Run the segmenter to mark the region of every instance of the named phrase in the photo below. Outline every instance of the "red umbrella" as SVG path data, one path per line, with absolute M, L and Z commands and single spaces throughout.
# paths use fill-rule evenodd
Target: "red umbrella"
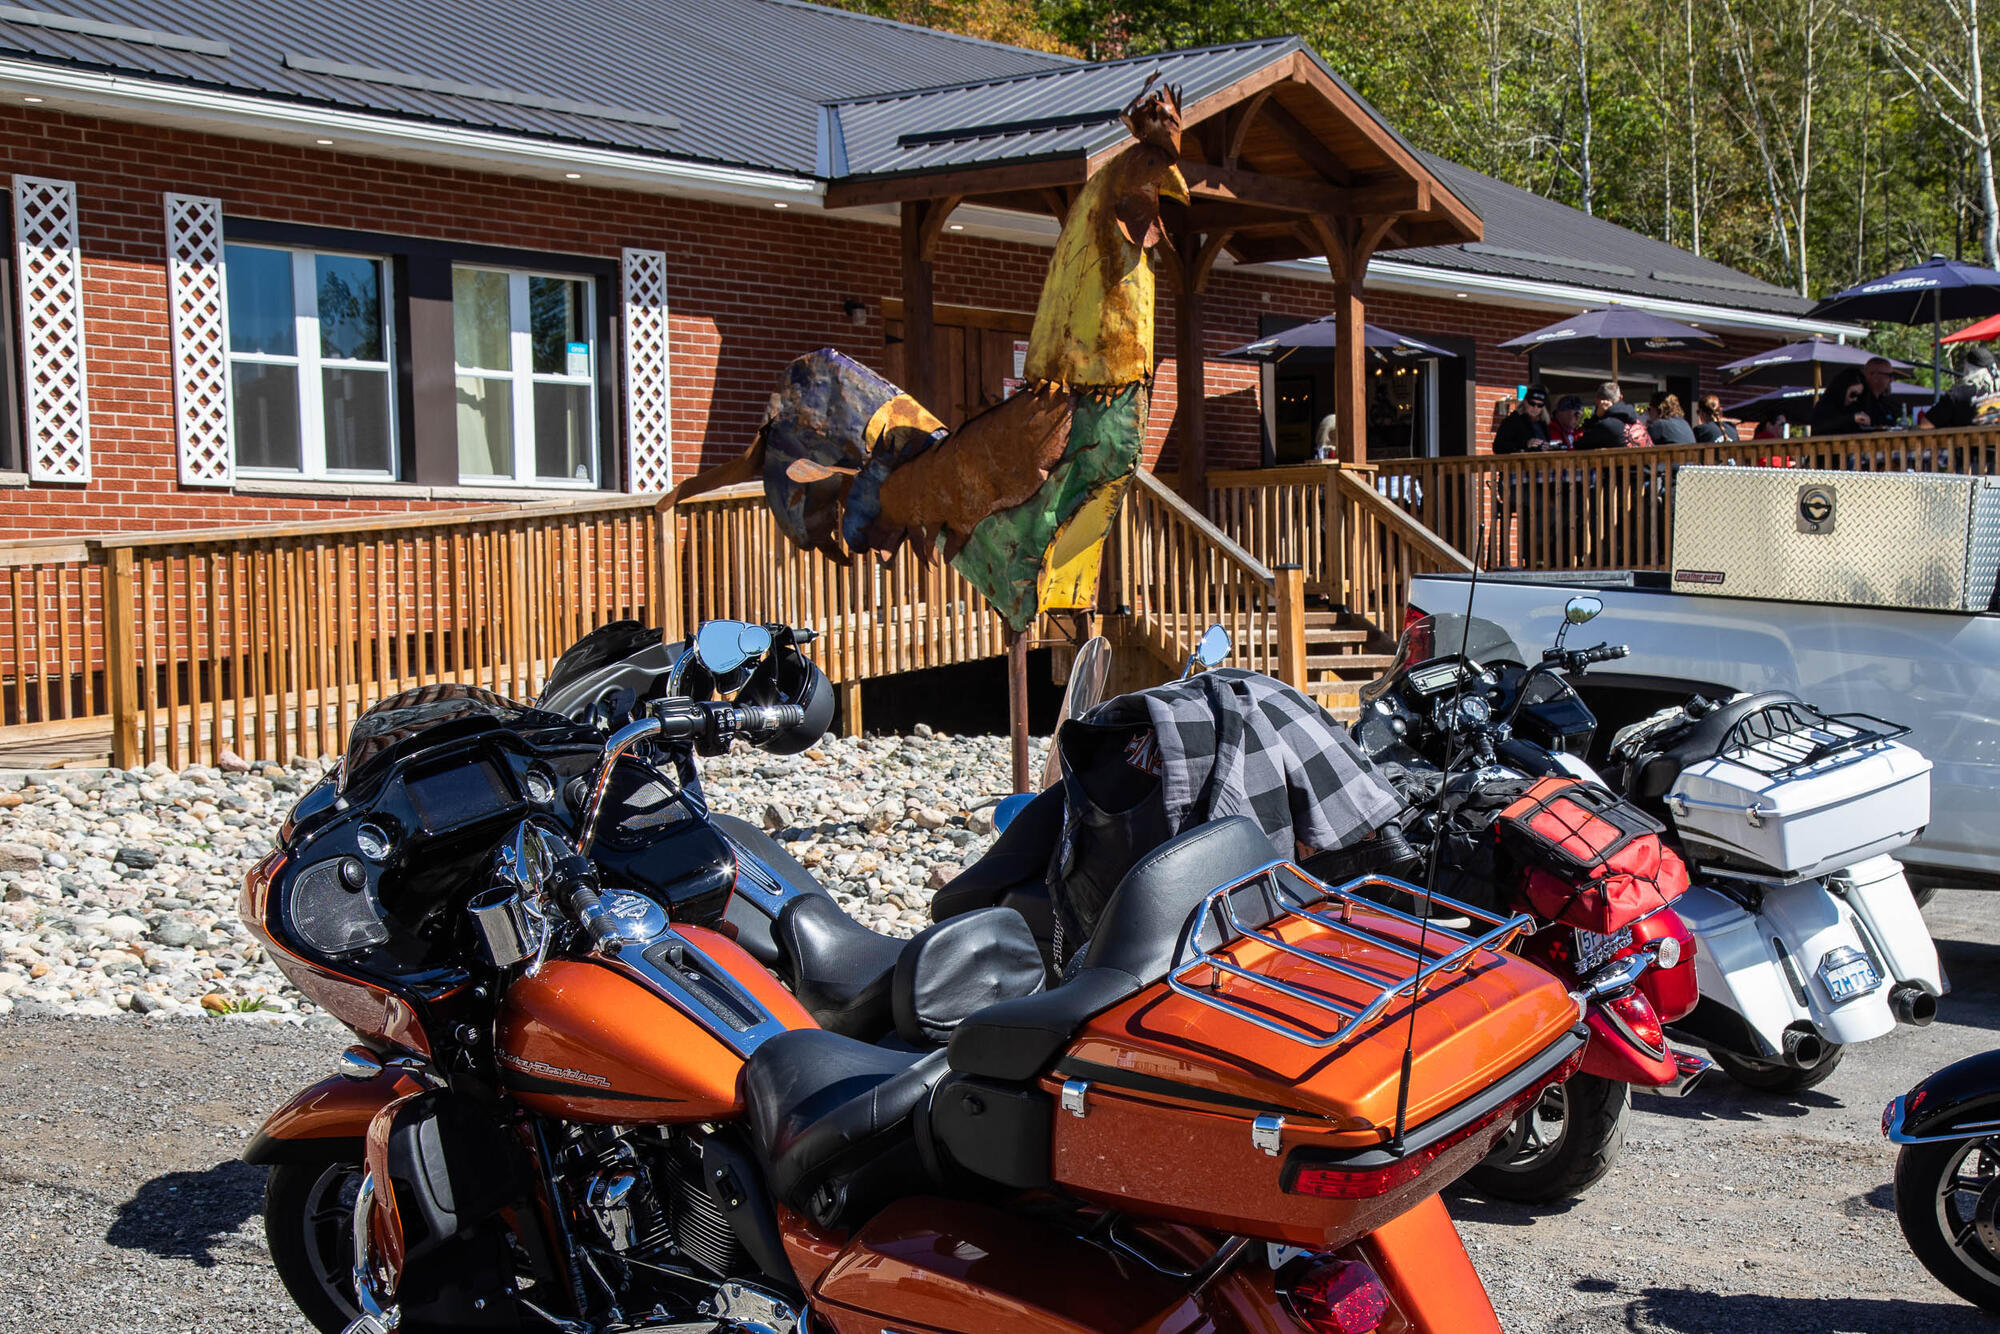
M 1944 337 L 1941 341 L 1948 344 L 1993 340 L 2000 337 L 2000 315 L 1994 315 L 1975 323 Z

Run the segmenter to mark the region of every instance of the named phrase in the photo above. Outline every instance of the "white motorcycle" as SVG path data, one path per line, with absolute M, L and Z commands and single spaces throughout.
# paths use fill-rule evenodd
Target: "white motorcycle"
M 1666 821 L 1689 865 L 1692 886 L 1673 906 L 1697 937 L 1700 1005 L 1676 1026 L 1677 1036 L 1707 1049 L 1730 1076 L 1751 1087 L 1784 1093 L 1813 1087 L 1834 1071 L 1846 1046 L 1931 1021 L 1947 985 L 1931 938 L 1894 851 L 1914 841 L 1929 820 L 1931 763 L 1901 739 L 1909 729 L 1861 714 L 1826 715 L 1786 692 L 1759 692 L 1716 702 L 1697 696 L 1617 731 L 1600 781 Z M 1574 598 L 1566 624 L 1581 624 L 1602 609 L 1597 598 Z

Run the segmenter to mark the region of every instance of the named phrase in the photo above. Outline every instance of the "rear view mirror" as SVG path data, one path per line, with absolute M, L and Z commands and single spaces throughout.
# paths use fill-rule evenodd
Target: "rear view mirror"
M 1232 648 L 1232 642 L 1226 630 L 1221 625 L 1217 624 L 1209 627 L 1203 634 L 1190 656 L 1183 673 L 1183 679 L 1193 674 L 1198 666 L 1204 670 L 1213 668 L 1226 659 Z
M 1603 602 L 1597 597 L 1585 595 L 1577 595 L 1568 600 L 1565 606 L 1565 619 L 1569 625 L 1581 625 L 1595 618 L 1603 609 Z
M 717 680 L 718 688 L 735 688 L 724 684 L 746 666 L 759 660 L 773 647 L 770 632 L 761 626 L 730 620 L 718 620 L 704 623 L 695 634 L 695 652 L 701 664 Z

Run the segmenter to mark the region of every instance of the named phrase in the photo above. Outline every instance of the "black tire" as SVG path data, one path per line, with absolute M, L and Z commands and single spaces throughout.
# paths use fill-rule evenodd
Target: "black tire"
M 267 1180 L 265 1215 L 267 1245 L 277 1273 L 301 1313 L 324 1334 L 340 1334 L 358 1315 L 351 1278 L 353 1205 L 364 1170 L 359 1160 L 331 1157 L 317 1161 L 274 1165 Z
M 1527 1203 L 1549 1203 L 1573 1197 L 1605 1175 L 1621 1152 L 1630 1099 L 1628 1084 L 1582 1073 L 1545 1093 L 1534 1109 L 1518 1120 L 1491 1155 L 1465 1175 L 1468 1185 L 1485 1197 Z
M 1978 1199 L 2000 1200 L 2000 1141 L 1992 1139 L 1903 1146 L 1899 1154 L 1893 1182 L 1897 1220 L 1913 1253 L 1934 1278 L 1962 1298 L 2000 1315 L 2000 1255 L 1995 1254 L 1996 1237 L 1990 1204 L 1986 1226 L 1977 1225 Z M 1974 1183 L 1971 1189 L 1960 1188 L 1961 1183 Z
M 1815 1087 L 1825 1081 L 1841 1063 L 1845 1048 L 1840 1044 L 1827 1044 L 1826 1054 L 1814 1065 L 1801 1068 L 1778 1063 L 1758 1061 L 1717 1050 L 1711 1050 L 1710 1054 L 1721 1069 L 1733 1079 L 1749 1088 L 1772 1093 L 1795 1093 Z
M 1928 906 L 1936 897 L 1940 889 L 1938 885 L 1933 884 L 1912 888 L 1912 896 L 1915 903 L 1920 909 Z

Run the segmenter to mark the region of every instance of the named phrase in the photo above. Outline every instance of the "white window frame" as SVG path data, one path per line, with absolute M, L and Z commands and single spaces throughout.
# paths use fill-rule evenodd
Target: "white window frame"
M 454 263 L 453 270 L 507 275 L 509 280 L 510 370 L 466 367 L 457 362 L 454 332 L 454 376 L 511 382 L 514 469 L 512 474 L 460 474 L 459 482 L 478 485 L 519 485 L 541 489 L 560 488 L 593 491 L 600 488 L 601 452 L 599 393 L 600 344 L 597 322 L 597 285 L 591 275 L 550 270 L 516 269 L 477 263 Z M 579 284 L 584 294 L 583 324 L 590 353 L 590 370 L 586 376 L 534 372 L 529 282 L 533 277 Z M 588 479 L 542 477 L 535 473 L 535 429 L 533 391 L 536 384 L 578 385 L 590 389 L 589 431 L 585 454 L 589 464 Z
M 236 465 L 237 477 L 383 481 L 400 477 L 399 405 L 395 356 L 393 266 L 387 256 L 321 247 L 307 248 L 241 241 L 228 243 L 227 248 L 266 250 L 286 254 L 291 262 L 293 287 L 295 355 L 228 351 L 232 399 L 230 429 L 232 458 L 237 446 L 234 415 L 234 367 L 237 363 L 294 366 L 297 370 L 300 426 L 300 467 L 296 469 Z M 383 361 L 322 357 L 318 319 L 316 259 L 319 255 L 366 260 L 377 264 L 380 280 Z M 327 468 L 322 369 L 353 369 L 384 372 L 388 389 L 389 461 L 387 470 Z

